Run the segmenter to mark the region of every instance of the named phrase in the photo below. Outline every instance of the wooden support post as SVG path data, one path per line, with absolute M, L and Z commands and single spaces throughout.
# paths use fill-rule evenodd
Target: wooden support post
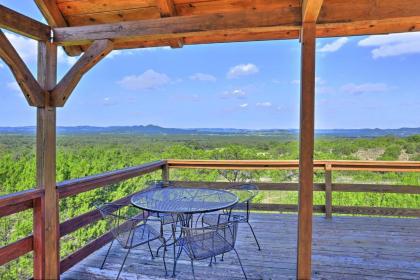
M 302 28 L 301 43 L 301 89 L 300 122 L 299 186 L 298 224 L 297 264 L 297 279 L 311 279 L 312 238 L 312 224 L 313 202 L 313 163 L 314 141 L 314 116 L 315 94 L 315 79 L 316 23 L 305 23 Z
M 34 245 L 35 251 L 34 264 L 36 268 L 35 278 L 40 279 L 58 279 L 60 275 L 59 268 L 60 255 L 59 254 L 59 217 L 58 194 L 56 190 L 56 108 L 46 104 L 45 107 L 37 109 L 37 123 L 36 148 L 37 170 L 37 186 L 44 189 L 44 199 L 35 203 L 36 218 L 34 227 L 36 236 Z M 56 82 L 57 62 L 57 47 L 48 42 L 40 42 L 38 52 L 38 80 L 40 84 L 44 89 L 49 91 L 54 87 Z
M 327 219 L 331 219 L 332 217 L 332 171 L 331 164 L 326 164 L 325 169 L 325 214 Z
M 169 184 L 170 177 L 169 170 L 169 166 L 167 162 L 162 168 L 162 179 L 164 186 L 168 186 Z

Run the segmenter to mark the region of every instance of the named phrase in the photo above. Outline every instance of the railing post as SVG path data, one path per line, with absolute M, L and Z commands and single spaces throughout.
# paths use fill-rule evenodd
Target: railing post
M 56 188 L 56 108 L 49 106 L 49 96 L 46 96 L 47 101 L 44 107 L 37 108 L 36 158 L 37 166 L 37 186 L 44 189 L 43 198 L 35 202 L 34 213 L 34 227 L 35 231 L 34 246 L 34 279 L 59 279 L 60 275 L 59 268 L 60 257 L 59 250 L 59 215 L 58 196 Z M 39 42 L 38 55 L 38 80 L 41 86 L 46 90 L 51 90 L 56 83 L 57 57 L 57 47 L 49 42 Z
M 326 164 L 325 167 L 325 214 L 327 219 L 331 219 L 332 217 L 332 168 L 331 164 Z
M 162 179 L 164 186 L 168 186 L 169 185 L 170 175 L 169 170 L 169 166 L 167 162 L 166 162 L 164 166 L 162 166 Z

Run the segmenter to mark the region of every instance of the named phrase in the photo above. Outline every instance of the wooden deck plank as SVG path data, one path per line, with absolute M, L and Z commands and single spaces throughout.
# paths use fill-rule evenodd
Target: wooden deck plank
M 335 216 L 330 221 L 320 216 L 314 216 L 313 255 L 313 279 L 420 279 L 420 241 L 418 237 L 420 233 L 420 219 L 409 219 L 387 218 Z M 261 245 L 262 251 L 258 251 L 250 231 L 245 224 L 240 225 L 237 247 L 249 279 L 294 279 L 296 264 L 296 239 L 297 215 L 251 213 L 252 223 Z M 115 246 L 109 256 L 104 269 L 99 269 L 108 247 L 105 246 L 62 275 L 62 279 L 115 279 L 125 251 L 119 247 Z M 134 250 L 130 254 L 120 279 L 151 280 L 172 279 L 165 278 L 162 258 L 151 259 L 146 245 Z M 195 272 L 198 279 L 243 279 L 237 260 L 233 254 L 226 254 L 224 262 L 219 261 L 210 268 L 207 261 L 196 262 Z M 190 264 L 186 257 L 182 256 L 177 266 L 177 275 L 175 279 L 193 279 L 190 268 Z M 169 251 L 167 258 L 168 267 L 172 268 L 173 260 Z M 155 243 L 151 246 L 155 248 L 159 245 Z

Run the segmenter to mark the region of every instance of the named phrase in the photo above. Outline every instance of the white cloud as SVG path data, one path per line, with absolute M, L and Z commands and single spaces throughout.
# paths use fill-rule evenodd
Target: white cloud
M 248 107 L 248 103 L 242 103 L 244 104 L 240 104 L 239 107 L 244 108 Z
M 14 91 L 18 91 L 19 92 L 21 91 L 20 87 L 16 81 L 11 81 L 13 82 L 8 82 L 6 85 L 8 88 Z
M 116 100 L 109 97 L 105 97 L 103 100 L 103 105 L 108 106 L 116 105 L 117 103 L 117 101 Z
M 260 107 L 270 107 L 272 106 L 271 102 L 259 102 L 255 104 L 257 105 L 255 106 Z
M 188 78 L 195 81 L 216 81 L 216 77 L 213 76 L 213 75 L 202 73 L 195 73 Z
M 387 91 L 391 88 L 386 84 L 382 83 L 368 83 L 358 84 L 351 83 L 344 85 L 341 87 L 341 91 L 352 94 L 359 94 L 368 93 L 383 92 Z
M 36 61 L 37 57 L 37 42 L 34 40 L 23 37 L 9 32 L 5 32 L 6 36 L 19 54 L 23 60 L 32 61 Z
M 118 82 L 123 88 L 130 90 L 150 90 L 158 88 L 168 84 L 171 80 L 167 75 L 163 73 L 159 73 L 151 69 L 150 69 L 139 75 L 132 75 L 124 77 Z
M 411 33 L 406 33 L 383 35 L 373 35 L 359 41 L 358 45 L 362 47 L 371 47 L 375 48 L 371 51 L 373 59 L 384 57 L 399 56 L 399 55 L 420 53 L 420 32 L 415 32 Z
M 258 67 L 254 64 L 249 63 L 247 64 L 243 64 L 237 65 L 231 68 L 230 69 L 227 74 L 227 78 L 232 79 L 236 78 L 240 76 L 245 76 L 255 74 L 259 72 L 259 71 Z
M 321 52 L 335 52 L 337 51 L 345 45 L 349 40 L 347 37 L 343 37 L 339 38 L 330 43 L 328 43 L 318 48 L 318 51 Z
M 245 98 L 246 94 L 243 90 L 240 89 L 236 89 L 231 91 L 226 91 L 222 94 L 222 98 L 234 98 L 241 99 Z
M 0 69 L 1 69 L 5 67 L 4 64 L 0 63 Z
M 74 57 L 68 56 L 65 52 L 62 47 L 59 47 L 57 51 L 57 59 L 59 63 L 64 63 L 70 65 L 70 66 L 74 64 L 79 58 L 80 57 Z

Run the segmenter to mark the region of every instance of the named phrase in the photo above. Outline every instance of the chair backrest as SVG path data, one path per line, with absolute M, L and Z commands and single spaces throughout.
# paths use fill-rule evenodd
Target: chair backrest
M 136 226 L 140 223 L 145 220 L 144 212 L 138 213 L 134 216 L 130 216 L 130 207 L 128 205 L 124 205 L 112 203 L 106 203 L 101 205 L 96 205 L 96 206 L 104 220 L 107 222 L 107 228 L 113 235 L 116 240 L 124 247 L 129 247 L 133 239 L 133 231 Z
M 183 227 L 182 230 L 183 237 L 182 239 L 184 248 L 189 256 L 194 259 L 206 258 L 228 252 L 234 249 L 236 241 L 238 228 L 238 221 L 234 220 L 228 222 L 201 228 L 197 228 Z
M 240 184 L 242 185 L 232 186 L 226 189 L 227 190 L 231 191 L 238 195 L 239 199 L 238 203 L 233 207 L 233 210 L 244 210 L 249 211 L 249 204 L 255 197 L 259 192 L 259 190 L 258 186 L 251 184 Z

